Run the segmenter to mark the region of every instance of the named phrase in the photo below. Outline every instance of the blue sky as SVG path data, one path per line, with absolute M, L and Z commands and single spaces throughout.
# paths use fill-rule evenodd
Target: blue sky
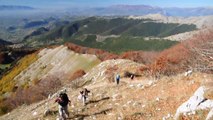
M 144 4 L 142 5 L 147 5 L 163 7 L 204 7 L 202 6 L 208 7 L 212 7 L 213 5 L 213 0 L 0 0 L 0 5 L 23 5 L 35 7 L 60 7 L 58 8 L 66 7 L 74 7 L 72 6 L 79 7 L 92 7 L 97 6 L 95 7 L 103 6 L 107 6 L 120 4 L 139 5 Z

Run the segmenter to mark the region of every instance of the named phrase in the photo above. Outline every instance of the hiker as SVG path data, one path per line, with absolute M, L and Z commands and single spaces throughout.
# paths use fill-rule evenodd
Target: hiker
M 88 91 L 86 87 L 84 90 L 79 93 L 82 95 L 82 100 L 84 105 L 86 105 L 86 102 L 88 98 L 88 94 L 90 93 L 89 89 Z
M 81 101 L 83 101 L 83 91 L 80 91 L 78 96 L 78 100 Z
M 116 80 L 117 86 L 119 84 L 120 80 L 120 75 L 118 73 L 116 76 Z
M 59 96 L 55 101 L 56 102 L 59 104 L 59 119 L 62 120 L 66 120 L 67 117 L 69 117 L 68 107 L 68 103 L 70 105 L 71 102 L 68 97 L 66 93 L 60 93 Z
M 133 80 L 135 76 L 133 73 L 130 77 L 131 79 L 132 80 Z

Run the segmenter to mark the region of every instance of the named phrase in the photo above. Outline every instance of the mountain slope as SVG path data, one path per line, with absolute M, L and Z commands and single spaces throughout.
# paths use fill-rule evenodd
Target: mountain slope
M 72 102 L 69 107 L 70 115 L 70 119 L 92 119 L 105 120 L 112 119 L 110 120 L 123 119 L 166 119 L 173 119 L 177 108 L 182 102 L 187 100 L 190 96 L 202 83 L 203 79 L 207 78 L 211 78 L 211 76 L 204 74 L 198 73 L 194 73 L 188 76 L 184 76 L 184 74 L 180 74 L 176 76 L 170 77 L 164 77 L 156 81 L 151 78 L 147 77 L 136 77 L 132 82 L 130 78 L 123 76 L 122 71 L 127 71 L 135 73 L 135 69 L 138 67 L 143 66 L 142 64 L 138 64 L 131 61 L 125 60 L 110 60 L 102 63 L 97 66 L 80 79 L 78 79 L 65 87 Z M 57 118 L 57 103 L 54 103 L 54 99 L 56 98 L 56 93 L 47 99 L 43 101 L 33 104 L 29 106 L 22 106 L 6 115 L 2 116 L 1 119 L 9 120 L 15 118 L 18 120 L 47 119 L 53 120 Z M 89 89 L 93 93 L 89 95 L 89 100 L 85 106 L 77 99 L 79 92 L 83 87 Z M 114 73 L 118 73 L 117 72 L 122 74 L 121 80 L 121 84 L 116 86 L 113 80 Z M 44 113 L 47 109 L 50 112 L 44 115 Z M 86 85 L 79 87 L 82 83 L 86 83 Z M 126 67 L 122 67 L 124 63 L 127 64 Z M 117 66 L 114 70 L 110 67 Z
M 77 54 L 71 51 L 66 47 L 62 46 L 60 46 L 53 49 L 43 49 L 43 50 L 39 52 L 38 57 L 39 57 L 38 60 L 37 60 L 22 72 L 14 78 L 14 79 L 18 85 L 19 86 L 25 84 L 25 82 L 29 82 L 34 80 L 45 79 L 45 77 L 57 74 L 60 79 L 64 80 L 68 80 L 71 75 L 77 70 L 83 70 L 86 72 L 92 68 L 94 66 L 100 62 L 97 58 L 96 56 L 90 55 L 83 55 Z
M 48 21 L 31 21 L 29 22 L 24 25 L 24 29 L 35 27 L 47 25 L 48 23 Z
M 0 46 L 11 45 L 14 43 L 7 41 L 0 39 Z
M 28 35 L 23 38 L 23 41 L 25 41 L 25 40 L 33 37 L 39 35 L 43 34 L 49 31 L 50 30 L 44 27 L 41 27 L 37 29 Z
M 74 80 L 67 82 L 58 92 L 52 91 L 48 91 L 44 93 L 48 99 L 30 105 L 27 101 L 31 97 L 35 99 L 33 94 L 41 90 L 49 90 L 51 84 L 44 83 L 51 79 L 65 81 L 66 74 L 61 74 L 56 71 L 61 71 L 60 67 L 65 71 L 69 69 L 68 64 L 59 58 L 66 58 L 68 49 L 62 46 L 50 49 L 42 49 L 39 55 L 43 58 L 37 61 L 36 66 L 41 64 L 40 69 L 47 69 L 53 65 L 54 65 L 53 72 L 50 70 L 55 76 L 43 76 L 47 79 L 42 79 L 44 86 L 38 88 L 33 91 L 29 88 L 25 88 L 27 92 L 21 92 L 17 94 L 16 100 L 12 99 L 12 102 L 23 101 L 29 106 L 24 105 L 1 117 L 0 119 L 40 119 L 57 119 L 57 104 L 54 100 L 61 90 L 66 89 L 71 100 L 72 100 L 72 104 L 69 108 L 70 112 L 70 119 L 110 119 L 114 120 L 119 119 L 149 119 L 153 120 L 160 119 L 172 119 L 176 118 L 181 120 L 190 119 L 205 119 L 208 113 L 212 108 L 212 72 L 211 68 L 205 73 L 198 72 L 197 68 L 195 67 L 203 64 L 199 62 L 209 62 L 204 64 L 205 65 L 211 67 L 211 57 L 207 56 L 210 61 L 203 60 L 205 61 L 196 60 L 197 58 L 201 58 L 199 54 L 191 54 L 194 52 L 189 50 L 191 44 L 194 48 L 203 50 L 203 48 L 210 50 L 213 48 L 208 44 L 212 42 L 212 34 L 210 30 L 209 33 L 201 34 L 189 41 L 182 42 L 182 43 L 161 53 L 153 64 L 145 66 L 144 64 L 137 63 L 130 60 L 116 59 L 104 61 L 91 69 L 83 76 Z M 84 88 L 91 90 L 91 94 L 85 106 L 77 98 L 80 93 L 78 92 Z M 27 80 L 33 76 L 33 71 L 35 70 L 37 74 L 39 70 L 35 66 L 25 71 L 23 71 L 21 75 L 25 75 Z M 114 79 L 116 74 L 121 74 L 121 79 L 120 84 L 116 86 Z M 75 48 L 76 50 L 85 52 L 86 49 L 81 49 L 75 45 L 70 48 Z M 202 90 L 201 92 L 195 92 L 196 90 L 200 91 L 203 85 L 207 86 L 207 92 Z M 50 65 L 44 66 L 46 62 L 45 59 L 47 59 Z M 133 79 L 130 79 L 131 74 L 135 76 Z M 81 61 L 78 58 L 75 62 Z M 52 53 L 57 56 L 52 57 Z M 201 96 L 196 93 L 202 93 Z M 57 63 L 64 63 L 62 64 L 55 64 Z M 186 71 L 189 69 L 194 69 L 192 70 Z M 38 83 L 37 85 L 42 85 Z
M 8 110 L 12 105 L 12 109 L 23 103 L 20 101 L 16 104 L 9 104 L 4 103 L 7 99 L 12 100 L 12 98 L 21 92 L 33 90 L 37 87 L 42 87 L 39 85 L 49 84 L 47 81 L 49 80 L 55 85 L 59 87 L 68 83 L 72 80 L 73 75 L 78 71 L 86 72 L 99 63 L 101 62 L 96 56 L 87 54 L 81 54 L 75 53 L 66 47 L 62 45 L 54 48 L 47 48 L 26 56 L 20 60 L 7 72 L 3 75 L 0 81 L 0 94 L 1 92 L 0 101 L 0 114 L 4 113 L 4 110 Z M 48 96 L 43 93 L 35 93 L 42 89 L 38 88 L 39 90 L 34 91 L 33 94 L 29 94 L 38 97 L 38 98 L 28 101 L 30 104 L 33 101 L 40 100 Z M 57 89 L 53 87 L 48 88 L 49 91 L 53 91 Z M 5 104 L 7 109 L 4 109 Z M 41 95 L 40 97 L 37 96 Z M 46 87 L 49 85 L 45 86 Z M 19 100 L 14 100 L 17 101 Z
M 154 21 L 150 19 L 137 19 L 115 18 L 109 19 L 111 18 L 105 18 L 92 17 L 85 19 L 70 23 L 70 24 L 58 27 L 44 34 L 31 39 L 27 40 L 29 45 L 33 46 L 40 45 L 45 44 L 43 45 L 49 44 L 62 43 L 67 41 L 72 42 L 76 44 L 82 45 L 86 45 L 91 42 L 93 42 L 93 46 L 86 46 L 89 47 L 99 46 L 95 48 L 102 48 L 102 43 L 106 40 L 107 42 L 107 38 L 117 38 L 113 41 L 120 43 L 116 40 L 118 40 L 122 41 L 125 36 L 129 36 L 129 41 L 131 41 L 135 44 L 143 44 L 139 43 L 135 40 L 131 40 L 131 39 L 135 39 L 136 37 L 140 37 L 142 42 L 144 36 L 145 37 L 152 37 L 158 39 L 162 39 L 160 38 L 189 31 L 195 30 L 197 29 L 195 25 L 190 24 L 190 25 L 186 24 L 166 23 L 161 23 Z M 100 41 L 96 39 L 99 36 L 105 38 Z

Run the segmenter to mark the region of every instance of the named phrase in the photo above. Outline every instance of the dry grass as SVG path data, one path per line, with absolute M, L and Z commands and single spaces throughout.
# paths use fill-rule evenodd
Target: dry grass
M 206 118 L 209 111 L 210 110 L 200 110 L 196 111 L 195 115 L 185 115 L 181 114 L 179 118 L 179 120 L 205 120 L 205 118 Z
M 113 83 L 107 82 L 103 84 L 98 85 L 94 84 L 86 87 L 94 94 L 90 96 L 90 100 L 85 107 L 82 103 L 77 100 L 77 97 L 81 89 L 68 89 L 69 96 L 72 102 L 75 107 L 73 109 L 70 105 L 69 109 L 72 118 L 84 119 L 91 119 L 95 118 L 99 120 L 115 120 L 119 118 L 129 120 L 157 120 L 161 119 L 169 114 L 174 115 L 177 108 L 191 96 L 201 84 L 205 78 L 206 74 L 198 73 L 194 73 L 191 75 L 186 77 L 182 75 L 180 75 L 169 77 L 164 77 L 151 85 L 149 85 L 146 78 L 137 78 L 137 80 L 131 81 L 127 77 L 126 79 L 122 78 L 121 83 L 118 87 Z M 33 104 L 33 105 L 16 110 L 9 115 L 2 117 L 2 119 L 6 118 L 10 119 L 16 116 L 18 120 L 20 118 L 17 114 L 24 113 L 31 113 L 30 115 L 26 114 L 26 118 L 31 119 L 37 119 L 39 118 L 44 119 L 43 117 L 44 105 L 33 109 L 39 104 Z M 51 111 L 57 111 L 57 105 L 53 100 L 49 100 L 49 107 Z M 49 116 L 45 117 L 45 119 L 54 120 L 58 114 L 54 114 Z M 138 88 L 137 85 L 144 83 L 144 88 Z M 38 115 L 32 117 L 32 113 L 36 111 Z M 130 87 L 131 84 L 135 85 L 135 87 Z M 172 117 L 168 118 L 172 120 Z
M 205 93 L 204 92 L 204 96 L 205 98 L 213 100 L 213 74 L 209 75 L 211 76 L 207 76 L 206 75 L 205 80 L 203 83 L 204 87 L 205 85 L 207 89 Z

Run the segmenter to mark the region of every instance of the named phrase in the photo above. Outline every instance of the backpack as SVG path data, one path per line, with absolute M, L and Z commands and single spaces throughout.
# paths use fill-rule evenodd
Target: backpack
M 58 102 L 62 107 L 68 106 L 66 105 L 69 103 L 69 99 L 66 93 L 62 93 L 61 92 L 60 97 L 62 101 Z

